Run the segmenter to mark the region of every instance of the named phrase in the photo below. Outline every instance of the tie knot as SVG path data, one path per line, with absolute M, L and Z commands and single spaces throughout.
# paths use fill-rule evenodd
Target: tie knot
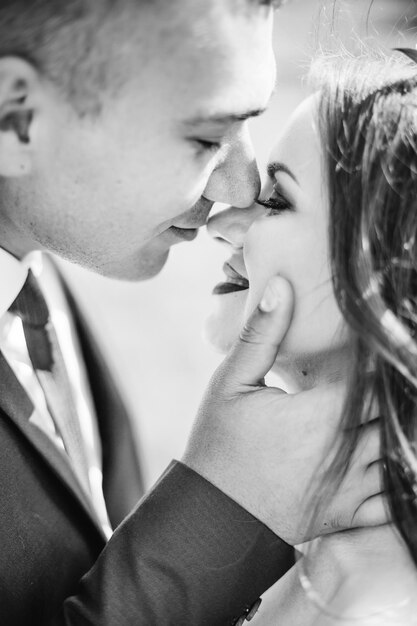
M 35 328 L 44 328 L 48 322 L 49 318 L 49 312 L 47 304 L 36 279 L 31 270 L 29 270 L 27 279 L 22 289 L 15 300 L 10 307 L 9 310 L 20 317 L 25 324 Z

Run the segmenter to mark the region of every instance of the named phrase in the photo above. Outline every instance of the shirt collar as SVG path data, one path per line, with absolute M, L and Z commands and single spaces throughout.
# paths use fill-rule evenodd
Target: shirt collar
M 29 265 L 26 257 L 21 261 L 0 247 L 0 275 L 1 279 L 0 294 L 0 319 L 8 310 L 10 306 L 14 301 L 21 290 L 26 280 L 29 268 Z

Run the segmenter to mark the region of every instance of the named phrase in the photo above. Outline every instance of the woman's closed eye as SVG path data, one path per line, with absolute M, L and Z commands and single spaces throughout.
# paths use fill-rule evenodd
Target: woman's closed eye
M 257 204 L 258 204 L 268 209 L 267 215 L 270 216 L 278 215 L 286 211 L 294 211 L 293 204 L 285 196 L 282 192 L 278 190 L 276 186 L 274 186 L 273 193 L 268 198 L 264 199 L 258 199 Z

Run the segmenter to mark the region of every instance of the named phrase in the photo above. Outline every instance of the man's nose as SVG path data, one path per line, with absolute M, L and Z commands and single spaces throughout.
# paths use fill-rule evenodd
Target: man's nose
M 243 247 L 246 234 L 252 223 L 258 216 L 264 212 L 261 207 L 255 204 L 250 209 L 242 209 L 235 207 L 228 208 L 212 216 L 207 223 L 207 230 L 211 237 L 231 245 L 237 249 Z
M 225 159 L 213 172 L 204 192 L 204 196 L 212 201 L 232 205 L 238 208 L 244 208 L 250 206 L 258 196 L 260 191 L 260 178 L 252 144 L 247 127 L 245 126 L 239 130 L 230 146 Z

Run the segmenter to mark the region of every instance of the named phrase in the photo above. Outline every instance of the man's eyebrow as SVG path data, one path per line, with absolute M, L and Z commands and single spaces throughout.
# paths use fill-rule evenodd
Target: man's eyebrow
M 252 118 L 257 117 L 264 113 L 266 109 L 256 109 L 240 113 L 226 113 L 199 115 L 185 121 L 185 125 L 195 125 L 207 123 L 227 124 L 245 121 Z
M 284 163 L 280 162 L 270 162 L 267 167 L 267 174 L 270 179 L 274 180 L 277 173 L 282 172 L 286 174 L 292 178 L 299 185 L 297 178 L 293 172 Z
M 258 2 L 262 5 L 272 6 L 275 10 L 280 8 L 288 2 L 290 0 L 258 0 Z

